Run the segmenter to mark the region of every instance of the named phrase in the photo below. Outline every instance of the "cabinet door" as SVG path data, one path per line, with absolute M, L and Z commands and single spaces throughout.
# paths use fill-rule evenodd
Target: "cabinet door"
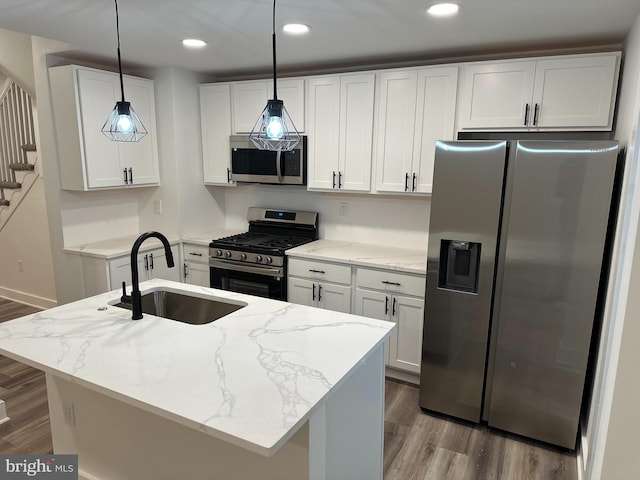
M 533 97 L 537 115 L 532 120 L 531 126 L 543 128 L 547 127 L 598 128 L 609 131 L 612 127 L 613 108 L 617 84 L 618 56 L 615 52 L 610 54 L 592 55 L 545 60 L 537 62 L 535 85 Z
M 197 263 L 189 262 L 185 262 L 183 265 L 184 282 L 188 284 L 201 286 L 206 287 L 210 287 L 210 277 L 209 268 L 208 264 Z
M 277 79 L 277 93 L 278 99 L 283 101 L 284 105 L 292 120 L 298 132 L 302 134 L 305 130 L 305 113 L 304 102 L 305 98 L 304 91 L 304 79 L 300 78 L 291 78 L 287 79 Z M 267 81 L 267 96 L 269 99 L 273 98 L 273 80 Z M 265 104 L 262 108 L 267 105 Z
M 180 259 L 177 247 L 172 246 L 171 249 L 174 259 L 174 267 L 167 267 L 165 252 L 163 248 L 153 250 L 148 253 L 148 279 L 156 278 L 181 282 Z
M 387 72 L 380 74 L 379 79 L 380 83 L 377 121 L 376 164 L 377 168 L 376 187 L 377 191 L 402 192 L 408 191 L 409 181 L 412 165 L 416 96 L 417 74 L 416 70 Z
M 287 301 L 292 303 L 310 306 L 316 306 L 316 302 L 314 301 L 315 283 L 309 280 L 297 278 L 288 278 L 287 293 Z
M 231 151 L 229 141 L 229 137 L 231 133 L 231 109 L 230 88 L 229 84 L 200 85 L 200 96 L 201 118 L 203 164 L 203 176 L 205 184 L 216 185 L 232 185 L 235 183 L 230 181 L 230 169 Z
M 330 189 L 337 188 L 337 183 L 340 133 L 340 76 L 310 78 L 308 82 L 308 189 Z
M 108 265 L 110 284 L 110 289 L 113 290 L 122 288 L 122 282 L 124 281 L 129 288 L 132 282 L 130 258 L 128 255 L 125 257 L 118 258 L 108 261 Z M 144 260 L 139 256 L 138 259 L 138 264 L 139 280 L 142 281 L 146 279 L 147 273 L 144 267 Z
M 390 338 L 389 355 L 389 365 L 395 368 L 415 373 L 420 373 L 423 322 L 424 310 L 424 300 L 422 299 L 400 296 L 394 296 L 392 303 L 392 313 L 391 320 L 397 323 L 396 333 Z
M 131 169 L 130 179 L 133 185 L 159 184 L 158 154 L 157 147 L 155 113 L 155 106 L 153 81 L 129 77 L 124 77 L 125 96 L 149 133 L 140 142 L 123 142 L 119 143 L 120 164 L 121 168 Z
M 455 116 L 458 68 L 452 67 L 450 68 L 434 68 L 419 70 L 418 75 L 415 132 L 413 156 L 413 171 L 411 180 L 413 192 L 428 193 L 432 192 L 435 145 L 436 140 L 453 140 L 455 133 Z
M 522 129 L 528 127 L 532 114 L 532 96 L 534 81 L 535 61 L 519 61 L 488 64 L 483 63 L 462 67 L 462 82 L 460 94 L 459 117 L 459 125 L 461 129 L 510 128 L 517 128 Z
M 254 127 L 255 123 L 262 111 L 265 107 L 268 99 L 267 86 L 267 82 L 263 80 L 259 81 L 234 84 L 231 86 L 232 98 L 232 109 L 233 129 L 236 134 L 250 133 Z
M 340 104 L 339 181 L 341 189 L 356 191 L 371 191 L 371 175 L 372 153 L 375 74 L 342 76 L 340 82 Z
M 392 295 L 364 289 L 356 288 L 355 305 L 353 311 L 354 314 L 376 319 L 381 320 L 389 320 L 390 304 Z M 396 332 L 394 332 L 385 343 L 385 364 L 389 364 L 389 346 L 390 342 L 395 342 Z
M 86 171 L 86 188 L 95 188 L 119 186 L 125 186 L 123 168 L 120 163 L 119 152 L 119 142 L 113 142 L 101 133 L 101 129 L 120 95 L 118 77 L 110 73 L 78 69 L 77 74 L 79 105 L 82 136 L 82 147 Z M 79 128 L 74 125 L 64 126 L 58 124 L 57 129 L 72 128 Z M 58 136 L 64 136 L 62 131 Z
M 347 313 L 351 312 L 351 286 L 338 285 L 327 283 L 317 283 L 316 295 L 318 307 L 329 310 Z

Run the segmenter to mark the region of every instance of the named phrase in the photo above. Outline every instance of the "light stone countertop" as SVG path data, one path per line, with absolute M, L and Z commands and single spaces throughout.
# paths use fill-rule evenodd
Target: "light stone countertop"
M 141 283 L 142 293 L 162 287 L 205 297 L 212 297 L 247 303 L 245 307 L 207 325 L 191 325 L 146 314 L 142 320 L 132 321 L 130 311 L 108 305 L 119 301 L 120 292 L 112 291 L 0 324 L 0 353 L 71 382 L 265 456 L 273 455 L 311 416 L 327 398 L 392 332 L 395 324 L 358 316 L 163 280 L 152 280 Z
M 130 235 L 111 239 L 63 248 L 65 252 L 78 255 L 107 259 L 112 259 L 130 254 L 132 246 L 138 235 Z M 187 235 L 181 239 L 177 237 L 168 237 L 170 244 L 175 245 L 182 241 L 188 243 L 206 246 L 214 239 L 221 238 L 243 232 L 243 230 L 229 230 L 221 229 L 197 235 Z M 149 238 L 141 245 L 140 252 L 162 247 L 160 240 L 153 238 Z
M 317 240 L 286 251 L 287 256 L 315 260 L 336 262 L 359 266 L 381 268 L 401 272 L 426 275 L 427 254 L 426 250 L 409 249 L 353 242 L 330 240 Z

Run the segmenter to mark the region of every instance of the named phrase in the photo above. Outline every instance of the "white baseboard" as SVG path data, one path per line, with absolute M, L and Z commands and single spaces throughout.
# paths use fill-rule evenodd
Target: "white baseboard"
M 0 425 L 9 421 L 11 419 L 7 416 L 6 411 L 6 406 L 4 401 L 0 399 Z
M 400 370 L 387 366 L 385 369 L 385 376 L 394 379 L 399 380 L 416 385 L 419 385 L 420 381 L 419 375 L 413 373 Z
M 81 469 L 78 470 L 79 480 L 103 480 L 86 472 Z
M 42 297 L 25 292 L 15 290 L 0 286 L 0 297 L 42 309 L 52 308 L 58 305 L 56 300 Z

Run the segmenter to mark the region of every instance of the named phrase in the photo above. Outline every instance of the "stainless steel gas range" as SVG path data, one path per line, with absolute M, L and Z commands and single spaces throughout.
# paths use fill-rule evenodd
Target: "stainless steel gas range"
M 317 212 L 297 211 L 289 211 L 251 207 L 248 211 L 249 231 L 244 233 L 212 241 L 209 245 L 210 283 L 212 288 L 216 288 L 265 297 L 283 300 L 287 299 L 286 283 L 287 265 L 285 253 L 286 250 L 318 239 L 318 216 Z

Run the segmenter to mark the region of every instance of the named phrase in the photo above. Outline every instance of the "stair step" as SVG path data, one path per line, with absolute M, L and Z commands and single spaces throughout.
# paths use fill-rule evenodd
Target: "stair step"
M 7 189 L 20 189 L 21 187 L 21 183 L 17 182 L 5 181 L 0 181 L 0 188 Z
M 20 147 L 26 152 L 27 151 L 36 151 L 36 144 L 25 144 Z
M 0 206 L 9 206 L 10 204 L 9 200 L 4 199 L 0 199 Z
M 34 169 L 34 165 L 26 163 L 13 163 L 9 165 L 9 169 L 16 171 L 33 171 Z

